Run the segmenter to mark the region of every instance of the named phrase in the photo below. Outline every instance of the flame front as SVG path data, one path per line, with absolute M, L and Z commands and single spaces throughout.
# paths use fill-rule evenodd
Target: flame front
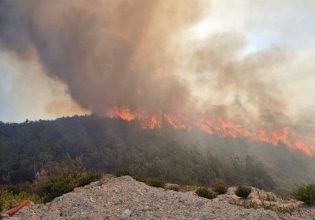
M 264 130 L 252 131 L 238 124 L 220 119 L 212 119 L 204 117 L 204 118 L 190 122 L 183 116 L 178 116 L 174 114 L 166 113 L 160 113 L 159 115 L 147 114 L 143 112 L 133 112 L 128 109 L 120 108 L 113 108 L 106 112 L 106 116 L 112 118 L 118 118 L 129 122 L 135 120 L 139 121 L 142 128 L 153 129 L 162 128 L 166 124 L 167 124 L 175 129 L 189 130 L 194 129 L 200 130 L 210 135 L 216 134 L 225 137 L 231 137 L 235 138 L 239 137 L 254 141 L 270 144 L 275 146 L 279 143 L 283 143 L 291 150 L 297 150 L 308 156 L 315 156 L 315 144 L 308 145 L 300 139 L 291 137 L 289 134 L 289 129 L 286 127 L 277 131 L 269 132 Z

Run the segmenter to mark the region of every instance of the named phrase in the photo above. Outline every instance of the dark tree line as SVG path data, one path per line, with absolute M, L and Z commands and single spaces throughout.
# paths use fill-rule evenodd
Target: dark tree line
M 298 153 L 289 153 L 284 146 L 264 146 L 258 143 L 250 143 L 243 139 L 227 138 L 206 135 L 197 131 L 185 131 L 175 130 L 167 126 L 161 129 L 141 129 L 137 122 L 127 122 L 119 120 L 102 118 L 95 116 L 76 117 L 64 118 L 53 121 L 26 122 L 19 124 L 10 124 L 0 123 L 0 184 L 14 184 L 28 181 L 32 182 L 39 171 L 52 169 L 59 166 L 64 167 L 78 167 L 85 170 L 106 173 L 110 173 L 120 170 L 127 170 L 140 177 L 147 178 L 156 178 L 175 183 L 188 184 L 209 185 L 220 179 L 231 185 L 236 184 L 246 184 L 266 189 L 282 189 L 292 186 L 284 184 L 288 181 L 294 185 L 314 180 L 309 167 L 314 164 L 312 159 L 307 159 Z M 292 179 L 299 178 L 292 183 Z

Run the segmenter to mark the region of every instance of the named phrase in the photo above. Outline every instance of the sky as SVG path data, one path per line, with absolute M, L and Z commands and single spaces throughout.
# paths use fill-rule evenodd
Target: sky
M 0 7 L 0 17 L 7 18 L 1 24 L 4 28 L 0 29 L 0 100 L 0 121 L 9 122 L 22 122 L 26 120 L 50 119 L 78 114 L 100 113 L 109 106 L 127 103 L 126 107 L 135 109 L 139 106 L 148 110 L 160 108 L 166 111 L 173 111 L 176 106 L 180 106 L 214 112 L 224 107 L 225 117 L 231 119 L 243 118 L 242 124 L 269 127 L 268 123 L 279 124 L 276 128 L 288 126 L 300 133 L 307 131 L 308 135 L 314 131 L 315 101 L 312 94 L 315 90 L 315 77 L 313 61 L 315 57 L 315 2 L 311 0 L 198 0 L 203 7 L 191 6 L 189 1 L 178 1 L 177 6 L 159 0 L 149 5 L 141 0 L 134 4 L 129 1 L 109 4 L 104 0 L 96 0 L 100 7 L 81 1 L 69 3 L 59 0 L 52 5 L 47 1 L 40 2 L 33 0 L 26 4 L 18 0 L 6 1 Z M 76 22 L 67 17 L 61 19 L 59 12 L 64 10 L 75 11 Z M 139 98 L 134 99 L 127 95 L 131 91 L 136 91 L 144 97 L 142 102 Z M 115 70 L 119 75 L 98 73 L 107 68 Z M 24 23 L 19 20 L 20 15 L 30 19 L 30 23 Z M 59 42 L 69 43 L 67 50 L 59 47 Z M 67 65 L 55 57 L 67 58 Z M 128 63 L 128 71 L 119 68 Z M 131 21 L 125 21 L 125 16 L 130 14 Z M 94 22 L 90 26 L 87 13 Z M 115 80 L 120 80 L 119 84 L 111 87 Z M 87 34 L 87 38 L 78 37 L 82 33 Z M 154 74 L 145 74 L 154 68 Z M 89 40 L 97 42 L 84 45 Z M 68 35 L 59 31 L 63 28 Z M 149 10 L 153 15 L 144 14 Z M 78 43 L 70 43 L 69 38 Z M 121 59 L 119 63 L 114 65 L 117 59 Z M 184 98 L 186 102 L 176 102 Z M 128 73 L 136 75 L 130 78 Z M 8 36 L 12 37 L 12 41 L 8 40 Z M 48 42 L 48 50 L 44 45 Z M 184 88 L 182 92 L 176 92 Z
M 84 114 L 89 113 L 74 102 L 68 93 L 65 84 L 55 79 L 50 78 L 42 72 L 41 66 L 37 63 L 31 62 L 26 62 L 17 58 L 14 54 L 1 51 L 0 56 L 0 121 L 9 122 L 24 122 L 25 120 L 54 119 L 62 116 L 66 116 L 76 114 Z
M 264 0 L 252 1 L 248 0 L 240 1 L 235 1 L 224 0 L 220 1 L 213 1 L 210 5 L 208 14 L 198 23 L 192 27 L 193 37 L 201 40 L 205 39 L 213 33 L 220 32 L 234 32 L 244 34 L 247 42 L 243 51 L 244 55 L 274 48 L 281 48 L 290 52 L 293 57 L 285 70 L 277 76 L 273 76 L 275 81 L 277 81 L 281 84 L 282 90 L 291 98 L 290 109 L 292 114 L 298 114 L 304 111 L 310 112 L 314 109 L 315 102 L 310 95 L 315 91 L 315 75 L 313 61 L 315 58 L 315 13 L 315 2 L 306 0 L 299 1 L 293 0 L 285 0 L 269 1 Z

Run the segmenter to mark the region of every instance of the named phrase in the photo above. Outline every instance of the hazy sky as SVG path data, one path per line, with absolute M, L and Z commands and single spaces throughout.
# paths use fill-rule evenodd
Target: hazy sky
M 202 40 L 213 33 L 229 31 L 241 33 L 246 37 L 246 45 L 243 51 L 244 55 L 274 48 L 280 48 L 288 51 L 290 58 L 290 62 L 286 63 L 286 67 L 281 71 L 271 77 L 280 85 L 282 91 L 289 100 L 289 109 L 292 114 L 303 114 L 306 110 L 308 115 L 314 108 L 315 102 L 311 96 L 315 91 L 315 69 L 314 65 L 315 53 L 315 2 L 311 0 L 278 0 L 274 1 L 262 0 L 253 1 L 249 0 L 232 1 L 228 0 L 220 0 L 216 1 L 212 1 L 209 11 L 209 15 L 197 24 L 193 29 L 194 36 Z M 315 116 L 315 113 L 311 116 Z
M 273 58 L 274 52 L 265 52 L 274 60 L 266 62 L 276 66 L 271 70 L 276 73 L 267 75 L 265 70 L 261 72 L 261 78 L 270 84 L 275 83 L 277 89 L 272 91 L 276 97 L 278 92 L 280 97 L 286 100 L 286 111 L 288 116 L 292 117 L 292 121 L 303 119 L 311 128 L 313 124 L 315 102 L 313 96 L 315 89 L 315 68 L 313 64 L 315 57 L 315 1 L 309 0 L 220 0 L 208 0 L 204 6 L 206 12 L 202 17 L 180 30 L 178 36 L 179 47 L 184 51 L 213 40 L 214 46 L 217 42 L 210 37 L 215 35 L 214 39 L 221 39 L 220 36 L 226 37 L 227 44 L 236 41 L 241 45 L 237 56 L 240 60 L 248 55 L 268 51 L 282 51 L 286 60 L 283 65 L 283 60 L 277 60 L 278 55 Z M 43 66 L 36 56 L 32 59 L 23 59 L 3 46 L 0 52 L 0 121 L 23 121 L 27 119 L 54 118 L 66 115 L 81 114 L 90 112 L 78 106 L 71 96 L 67 85 L 56 77 L 45 73 Z M 179 63 L 178 71 L 181 71 L 183 81 L 189 85 L 191 94 L 199 99 L 214 105 L 228 105 L 237 101 L 243 103 L 248 112 L 255 108 L 254 104 L 250 102 L 247 93 L 234 88 L 223 93 L 214 85 L 211 76 L 206 77 L 207 85 L 200 83 L 200 78 L 193 75 L 191 71 L 205 71 L 197 68 L 186 68 L 191 64 L 190 60 L 194 56 L 192 51 L 186 51 L 181 63 Z M 250 65 L 255 65 L 255 60 L 260 58 L 252 56 Z M 201 101 L 195 105 L 205 105 Z M 278 67 L 277 62 L 282 63 Z M 282 106 L 278 106 L 280 112 Z M 224 50 L 224 45 L 220 48 Z
M 27 62 L 19 59 L 12 53 L 1 51 L 0 56 L 0 120 L 7 122 L 21 122 L 27 119 L 53 119 L 62 116 L 77 114 L 84 114 L 85 112 L 73 101 L 68 93 L 65 85 L 56 79 L 51 79 L 44 74 L 40 65 L 31 61 Z

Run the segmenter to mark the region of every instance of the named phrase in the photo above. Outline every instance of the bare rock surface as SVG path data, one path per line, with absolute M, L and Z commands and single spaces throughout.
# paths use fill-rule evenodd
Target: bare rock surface
M 108 176 L 85 187 L 77 188 L 72 192 L 64 195 L 55 199 L 51 202 L 46 204 L 32 205 L 22 210 L 13 217 L 12 220 L 61 220 L 65 219 L 76 220 L 97 220 L 108 219 L 112 220 L 121 219 L 127 220 L 128 219 L 146 219 L 198 219 L 202 220 L 213 219 L 223 220 L 232 219 L 244 219 L 253 220 L 260 219 L 264 220 L 283 219 L 315 219 L 315 209 L 300 206 L 291 212 L 280 212 L 276 210 L 260 208 L 245 208 L 241 205 L 231 204 L 232 193 L 230 189 L 227 195 L 220 196 L 214 200 L 210 200 L 196 196 L 193 192 L 177 192 L 148 186 L 141 182 L 139 182 L 128 176 L 116 178 Z M 277 200 L 275 198 L 270 200 Z

